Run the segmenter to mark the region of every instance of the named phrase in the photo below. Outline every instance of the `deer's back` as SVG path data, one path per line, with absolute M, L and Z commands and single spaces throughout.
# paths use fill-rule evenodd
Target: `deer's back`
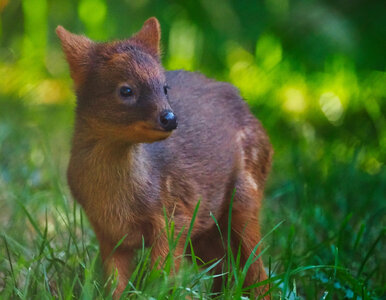
M 229 200 L 233 190 L 243 171 L 249 165 L 255 173 L 254 180 L 259 180 L 259 165 L 268 165 L 270 157 L 270 146 L 266 135 L 259 122 L 253 117 L 244 101 L 239 95 L 238 90 L 229 84 L 209 79 L 200 74 L 183 71 L 172 71 L 167 73 L 167 82 L 170 87 L 169 94 L 169 100 L 172 108 L 178 119 L 178 127 L 169 138 L 163 141 L 146 145 L 153 164 L 158 171 L 163 185 L 160 190 L 166 193 L 165 198 L 191 210 L 198 199 L 202 199 L 202 205 L 214 213 L 221 205 L 226 205 L 224 200 Z

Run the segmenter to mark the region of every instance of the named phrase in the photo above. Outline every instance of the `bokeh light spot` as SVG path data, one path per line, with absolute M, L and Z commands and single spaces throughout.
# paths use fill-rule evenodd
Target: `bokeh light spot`
M 192 24 L 185 21 L 177 21 L 173 23 L 170 31 L 169 40 L 169 52 L 170 58 L 168 62 L 168 68 L 173 69 L 177 69 L 182 68 L 188 70 L 192 70 L 194 67 L 196 59 L 199 55 L 201 48 L 201 33 L 198 31 L 197 27 Z
M 104 1 L 100 0 L 81 0 L 78 7 L 78 13 L 81 20 L 88 26 L 94 26 L 103 22 L 105 19 L 107 11 L 107 7 Z
M 378 174 L 381 169 L 382 165 L 383 164 L 376 159 L 377 158 L 371 157 L 365 162 L 365 163 L 364 167 L 367 173 L 368 173 L 372 175 Z
M 285 100 L 283 104 L 283 108 L 286 110 L 290 112 L 297 113 L 301 113 L 305 111 L 306 107 L 306 103 L 305 98 L 303 93 L 300 89 L 294 88 L 288 88 L 284 90 L 284 98 Z
M 344 111 L 340 98 L 332 92 L 327 92 L 323 94 L 322 94 L 319 100 L 319 102 L 321 109 L 326 117 L 331 123 L 335 125 L 339 125 L 339 122 L 341 119 Z
M 276 66 L 282 59 L 282 49 L 280 41 L 272 35 L 267 34 L 262 36 L 261 36 L 257 43 L 256 48 L 256 57 L 259 63 L 266 69 L 270 69 Z

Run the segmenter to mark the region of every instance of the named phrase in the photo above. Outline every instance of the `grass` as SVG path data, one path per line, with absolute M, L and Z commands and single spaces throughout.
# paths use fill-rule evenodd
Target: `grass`
M 386 253 L 385 249 L 386 207 L 386 172 L 382 168 L 374 175 L 365 172 L 359 162 L 365 146 L 356 144 L 349 146 L 350 154 L 343 160 L 333 154 L 334 140 L 320 139 L 313 143 L 302 140 L 294 133 L 283 132 L 263 119 L 269 115 L 260 108 L 259 116 L 268 127 L 276 150 L 274 168 L 267 188 L 263 211 L 261 215 L 264 238 L 262 256 L 270 276 L 271 295 L 273 299 L 386 299 Z M 0 99 L 0 299 L 112 299 L 103 276 L 96 238 L 81 209 L 71 198 L 65 180 L 65 171 L 68 158 L 72 124 L 72 106 L 67 104 L 59 105 L 28 105 L 17 99 Z M 213 276 L 210 272 L 216 262 L 202 267 L 198 266 L 199 258 L 192 253 L 192 263 L 185 263 L 178 274 L 171 276 L 172 266 L 171 260 L 161 269 L 151 269 L 149 263 L 149 249 L 143 248 L 138 254 L 138 264 L 126 291 L 130 298 L 145 299 L 183 299 L 187 296 L 196 299 L 216 298 L 221 299 L 240 298 L 243 291 L 242 280 L 245 270 L 238 270 L 237 254 L 223 258 L 227 261 L 224 273 L 231 274 L 220 295 L 211 295 L 210 288 L 213 282 Z M 172 249 L 175 241 L 171 233 L 170 244 Z M 295 127 L 283 126 L 288 131 Z M 322 141 L 323 154 L 319 153 Z M 186 249 L 190 248 L 190 243 L 186 243 Z M 173 231 L 173 224 L 167 229 Z

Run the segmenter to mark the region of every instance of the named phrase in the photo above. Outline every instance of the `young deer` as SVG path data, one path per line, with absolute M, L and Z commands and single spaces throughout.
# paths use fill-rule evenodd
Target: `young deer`
M 212 80 L 200 74 L 183 71 L 164 71 L 160 63 L 160 24 L 154 17 L 147 20 L 140 31 L 127 40 L 104 43 L 96 43 L 85 37 L 73 34 L 59 26 L 56 31 L 62 43 L 74 82 L 77 98 L 75 129 L 68 171 L 68 180 L 73 196 L 83 207 L 94 229 L 100 245 L 102 259 L 108 273 L 118 270 L 118 284 L 114 297 L 119 297 L 126 285 L 133 269 L 133 258 L 136 250 L 142 247 L 142 238 L 146 245 L 151 247 L 152 262 L 165 259 L 169 250 L 165 227 L 164 208 L 175 223 L 175 233 L 189 227 L 197 202 L 201 200 L 191 237 L 196 255 L 206 261 L 222 258 L 226 254 L 218 230 L 210 214 L 214 215 L 222 231 L 223 238 L 227 238 L 227 226 L 230 202 L 234 189 L 235 193 L 233 200 L 231 244 L 235 254 L 241 249 L 241 265 L 245 264 L 253 249 L 260 239 L 258 216 L 265 182 L 270 168 L 272 151 L 268 137 L 259 122 L 253 116 L 235 88 L 229 84 Z M 267 278 L 260 257 L 249 269 L 244 285 L 247 286 Z M 186 234 L 186 229 L 174 253 L 176 258 L 182 255 Z M 113 249 L 124 236 L 127 236 L 118 248 Z M 220 289 L 222 284 L 217 282 L 215 288 Z M 258 293 L 264 292 L 267 288 L 261 288 Z

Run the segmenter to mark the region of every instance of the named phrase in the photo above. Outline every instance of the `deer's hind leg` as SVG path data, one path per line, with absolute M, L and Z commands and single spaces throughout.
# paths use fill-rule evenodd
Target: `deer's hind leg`
M 261 247 L 255 248 L 261 240 L 259 221 L 259 215 L 265 182 L 269 173 L 273 151 L 268 139 L 260 125 L 258 123 L 257 128 L 253 125 L 252 127 L 245 127 L 238 132 L 235 141 L 239 148 L 237 152 L 237 176 L 235 186 L 236 192 L 233 200 L 232 219 L 232 243 L 235 254 L 240 249 L 240 258 L 241 267 L 244 266 L 251 254 L 254 256 L 254 262 L 249 268 L 244 282 L 244 286 L 248 286 L 266 279 L 267 277 L 263 265 L 261 257 L 259 257 Z M 268 289 L 268 286 L 263 286 L 255 290 L 257 295 L 264 295 Z M 267 296 L 263 299 L 268 299 L 271 297 Z M 254 249 L 256 250 L 253 254 Z
M 232 231 L 231 237 L 232 241 L 233 252 L 235 257 L 240 250 L 240 262 L 242 269 L 250 257 L 250 255 L 253 262 L 248 269 L 244 283 L 244 288 L 258 282 L 265 280 L 267 277 L 260 254 L 261 246 L 257 247 L 261 239 L 259 219 L 259 214 L 261 202 L 263 194 L 259 188 L 256 179 L 250 173 L 244 172 L 236 185 L 236 190 L 233 202 L 231 225 Z M 254 290 L 255 295 L 260 296 L 264 295 L 268 291 L 268 286 L 263 286 Z M 270 299 L 268 295 L 263 299 Z
M 240 264 L 243 269 L 249 258 L 253 259 L 253 262 L 248 269 L 244 283 L 244 288 L 258 282 L 265 280 L 267 277 L 261 257 L 259 257 L 261 247 L 256 247 L 260 241 L 260 230 L 257 218 L 249 212 L 234 210 L 232 212 L 232 243 L 233 253 L 236 257 L 240 250 Z M 260 295 L 264 294 L 268 289 L 264 287 L 255 290 L 255 294 Z

